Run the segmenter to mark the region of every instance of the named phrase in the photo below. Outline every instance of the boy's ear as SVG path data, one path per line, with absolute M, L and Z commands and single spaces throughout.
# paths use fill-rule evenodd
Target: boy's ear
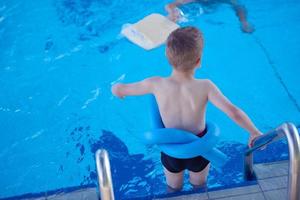
M 200 59 L 201 61 L 200 57 L 199 57 L 196 62 L 197 65 L 201 64 L 200 63 Z

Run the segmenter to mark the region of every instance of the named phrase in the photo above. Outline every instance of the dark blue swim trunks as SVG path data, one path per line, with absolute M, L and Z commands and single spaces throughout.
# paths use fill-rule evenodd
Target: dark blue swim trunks
M 203 170 L 209 163 L 209 161 L 203 157 L 201 156 L 199 156 L 187 159 L 180 159 L 172 157 L 162 152 L 161 153 L 161 161 L 164 167 L 169 171 L 173 173 L 178 173 L 186 169 L 193 172 L 199 172 Z M 206 134 L 207 130 L 205 127 L 205 130 L 197 135 L 198 137 L 202 137 Z

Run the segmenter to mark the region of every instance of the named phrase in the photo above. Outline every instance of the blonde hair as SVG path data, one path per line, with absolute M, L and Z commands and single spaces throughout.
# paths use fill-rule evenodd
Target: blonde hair
M 166 52 L 169 63 L 176 69 L 180 71 L 187 71 L 191 70 L 196 67 L 197 62 L 201 60 L 202 51 L 203 47 L 203 39 L 202 34 L 197 28 L 189 26 L 191 27 L 187 27 L 179 28 L 175 30 L 168 36 L 166 44 L 167 47 Z

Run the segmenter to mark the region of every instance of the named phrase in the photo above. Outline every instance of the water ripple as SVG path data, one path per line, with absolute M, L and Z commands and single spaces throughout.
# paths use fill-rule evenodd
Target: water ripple
M 83 109 L 87 108 L 87 107 L 91 102 L 95 101 L 100 94 L 100 88 L 98 88 L 96 89 L 91 91 L 91 93 L 94 93 L 93 97 L 87 100 L 86 101 L 82 107 L 80 108 Z

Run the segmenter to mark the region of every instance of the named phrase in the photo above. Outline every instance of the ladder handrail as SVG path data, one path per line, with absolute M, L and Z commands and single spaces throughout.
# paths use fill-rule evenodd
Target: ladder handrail
M 96 160 L 96 164 L 98 177 L 99 188 L 99 192 L 101 196 L 101 200 L 114 200 L 114 196 L 112 180 L 111 173 L 109 158 L 107 151 L 104 149 L 99 149 L 98 151 L 97 149 L 95 156 Z
M 300 185 L 300 140 L 298 131 L 295 125 L 291 123 L 285 123 L 277 128 L 261 136 L 254 141 L 253 147 L 248 149 L 245 153 L 244 161 L 244 178 L 247 180 L 253 180 L 255 177 L 253 169 L 253 152 L 258 149 L 260 149 L 275 141 L 284 137 L 285 136 L 288 142 L 289 152 L 290 157 L 289 158 L 289 164 L 288 187 L 288 196 L 289 200 L 296 200 L 300 199 L 300 189 L 299 191 Z

